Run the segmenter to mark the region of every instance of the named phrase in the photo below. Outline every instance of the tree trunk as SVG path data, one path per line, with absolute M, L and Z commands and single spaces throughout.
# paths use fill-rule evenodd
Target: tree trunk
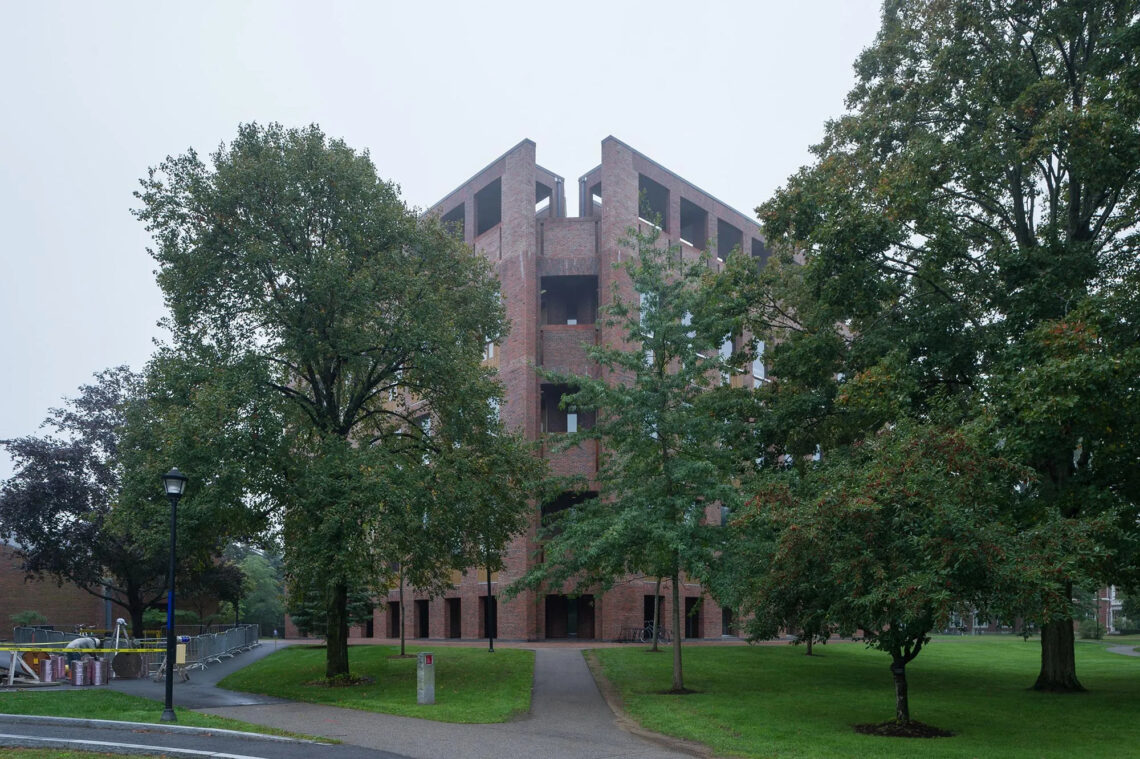
M 138 639 L 145 638 L 145 625 L 143 620 L 143 616 L 145 609 L 145 605 L 137 588 L 128 583 L 125 593 L 126 598 L 126 602 L 125 606 L 131 621 L 132 632 L 132 636 Z
M 673 683 L 672 690 L 677 693 L 684 690 L 682 667 L 681 639 L 680 594 L 679 572 L 674 572 L 672 576 L 672 590 L 673 606 L 672 610 L 673 632 Z
M 405 644 L 404 617 L 405 606 L 404 608 L 404 578 L 402 564 L 399 573 L 399 604 L 397 617 L 397 621 L 399 629 L 400 649 L 400 657 L 406 656 Z
M 326 678 L 349 675 L 348 647 L 347 584 L 344 580 L 334 584 L 327 606 L 326 649 Z
M 1041 631 L 1041 669 L 1033 689 L 1041 691 L 1056 692 L 1081 692 L 1085 690 L 1076 677 L 1075 666 L 1073 623 L 1071 619 L 1061 619 L 1044 624 Z
M 806 656 L 813 656 L 813 649 L 814 635 L 809 633 L 806 637 Z
M 892 662 L 890 669 L 894 680 L 896 696 L 896 721 L 904 724 L 910 722 L 907 684 L 905 670 L 905 664 L 901 658 L 895 657 Z
M 662 578 L 659 576 L 656 581 L 654 599 L 653 628 L 652 646 L 650 651 L 655 652 L 659 652 L 659 645 L 658 645 L 660 625 L 660 593 Z

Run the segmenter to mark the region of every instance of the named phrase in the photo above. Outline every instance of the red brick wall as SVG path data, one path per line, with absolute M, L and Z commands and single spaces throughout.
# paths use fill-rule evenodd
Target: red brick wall
M 103 629 L 106 623 L 104 601 L 69 583 L 60 585 L 52 578 L 26 581 L 20 558 L 11 546 L 0 544 L 0 638 L 10 638 L 12 625 L 8 615 L 30 610 L 37 611 L 46 617 L 49 624 L 65 629 L 80 623 Z M 112 614 L 123 615 L 117 607 L 112 607 Z

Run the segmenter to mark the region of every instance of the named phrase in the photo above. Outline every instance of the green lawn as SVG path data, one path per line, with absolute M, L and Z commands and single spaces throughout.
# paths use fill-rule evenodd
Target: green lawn
M 38 715 L 153 723 L 159 722 L 163 710 L 161 702 L 104 689 L 76 690 L 58 690 L 49 688 L 41 690 L 0 691 L 0 713 L 11 714 Z M 314 738 L 232 719 L 203 714 L 175 706 L 178 724 L 309 738 Z
M 325 669 L 325 648 L 321 646 L 292 646 L 277 652 L 223 679 L 218 685 L 222 688 L 269 695 L 293 700 L 458 723 L 483 723 L 502 722 L 529 711 L 533 678 L 534 652 L 514 649 L 501 649 L 492 654 L 484 648 L 430 647 L 407 647 L 408 652 L 431 650 L 435 652 L 436 705 L 417 705 L 416 658 L 392 659 L 398 650 L 395 646 L 352 646 L 349 657 L 352 675 L 374 678 L 374 684 L 332 688 L 306 684 L 322 677 Z
M 618 688 L 629 714 L 647 729 L 704 743 L 721 755 L 756 757 L 1053 757 L 1112 758 L 1135 755 L 1140 737 L 1140 659 L 1106 652 L 1107 643 L 1077 642 L 1077 673 L 1089 693 L 1065 695 L 1040 694 L 1030 690 L 1039 666 L 1040 640 L 995 636 L 936 640 L 908 666 L 911 718 L 955 732 L 955 737 L 935 739 L 895 739 L 855 734 L 852 724 L 884 721 L 894 716 L 894 692 L 886 655 L 849 642 L 817 647 L 818 657 L 805 657 L 803 646 L 692 647 L 685 650 L 685 686 L 700 693 L 685 696 L 663 695 L 671 683 L 671 655 L 646 653 L 641 647 L 595 650 L 606 677 Z

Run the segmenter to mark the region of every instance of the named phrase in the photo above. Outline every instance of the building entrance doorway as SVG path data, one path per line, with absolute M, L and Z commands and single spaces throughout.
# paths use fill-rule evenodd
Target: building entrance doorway
M 588 593 L 575 597 L 560 595 L 547 595 L 545 602 L 545 627 L 547 639 L 559 639 L 570 638 L 591 639 L 595 638 L 594 623 L 594 597 Z
M 448 638 L 460 638 L 462 630 L 461 603 L 461 598 L 448 598 L 446 602 L 445 610 L 447 617 L 446 625 Z

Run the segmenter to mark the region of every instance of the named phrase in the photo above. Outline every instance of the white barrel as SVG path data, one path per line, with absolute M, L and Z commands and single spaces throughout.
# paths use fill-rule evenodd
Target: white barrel
M 88 684 L 88 662 L 83 660 L 76 660 L 71 663 L 71 684 L 74 686 L 84 686 Z

